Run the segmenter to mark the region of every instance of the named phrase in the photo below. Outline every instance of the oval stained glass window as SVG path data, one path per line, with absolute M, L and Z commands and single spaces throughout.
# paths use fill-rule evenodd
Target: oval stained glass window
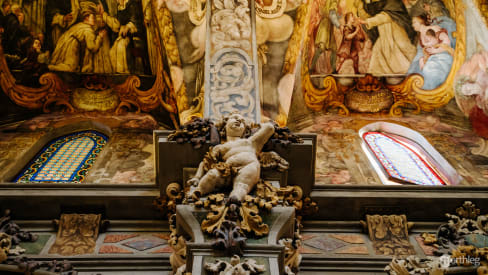
M 368 146 L 376 157 L 390 178 L 401 182 L 405 182 L 420 185 L 444 185 L 446 184 L 441 178 L 422 157 L 413 150 L 408 147 L 394 138 L 379 132 L 368 132 L 363 135 L 363 138 Z
M 78 183 L 82 182 L 86 174 L 93 164 L 97 156 L 108 140 L 106 136 L 96 131 L 84 131 L 57 138 L 44 147 L 41 151 L 27 166 L 16 179 L 15 182 L 63 182 Z

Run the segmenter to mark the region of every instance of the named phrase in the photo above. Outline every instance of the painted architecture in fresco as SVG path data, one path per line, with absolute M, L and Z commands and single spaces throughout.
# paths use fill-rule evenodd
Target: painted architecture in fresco
M 0 0 L 0 272 L 30 272 L 37 268 L 65 274 L 181 274 L 339 274 L 487 274 L 488 265 L 488 0 Z M 252 184 L 242 185 L 243 175 L 253 179 Z M 233 184 L 240 193 L 232 197 Z

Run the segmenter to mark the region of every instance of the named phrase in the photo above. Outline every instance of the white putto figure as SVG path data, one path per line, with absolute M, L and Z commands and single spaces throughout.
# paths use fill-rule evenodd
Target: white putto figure
M 193 198 L 208 194 L 218 188 L 233 184 L 233 188 L 230 197 L 231 201 L 242 201 L 247 194 L 252 190 L 259 180 L 261 167 L 258 156 L 265 144 L 275 131 L 272 123 L 263 123 L 261 127 L 255 134 L 248 138 L 242 138 L 247 128 L 244 117 L 239 114 L 232 114 L 225 119 L 227 119 L 225 127 L 227 141 L 212 148 L 206 158 L 200 164 L 196 174 L 188 183 L 196 187 L 192 194 Z M 209 165 L 208 157 L 219 162 Z

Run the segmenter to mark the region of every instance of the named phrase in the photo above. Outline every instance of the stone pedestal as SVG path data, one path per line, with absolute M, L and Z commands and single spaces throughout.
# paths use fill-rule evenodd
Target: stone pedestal
M 281 238 L 293 238 L 295 226 L 295 209 L 292 207 L 275 207 L 267 213 L 262 213 L 262 217 L 265 224 L 269 225 L 269 235 L 262 237 L 248 237 L 246 241 L 241 258 L 241 262 L 247 259 L 251 259 L 256 260 L 257 264 L 266 266 L 266 271 L 260 274 L 270 274 L 275 275 L 284 274 L 285 260 L 285 247 L 278 243 Z M 208 212 L 207 210 L 201 210 L 191 205 L 178 205 L 176 209 L 176 224 L 177 234 L 192 240 L 186 243 L 186 272 L 190 272 L 193 274 L 207 274 L 203 266 L 207 263 L 213 263 L 217 260 L 229 261 L 233 255 L 221 250 L 214 248 L 213 244 L 217 238 L 203 232 L 201 228 L 201 224 Z
M 157 182 L 163 196 L 168 185 L 173 182 L 184 183 L 185 168 L 197 168 L 210 146 L 208 143 L 196 150 L 190 143 L 179 144 L 172 141 L 168 141 L 168 136 L 172 131 L 155 131 L 154 135 L 156 165 Z M 280 186 L 298 185 L 302 188 L 304 196 L 308 196 L 312 190 L 315 180 L 315 159 L 317 136 L 314 134 L 299 134 L 298 136 L 303 139 L 304 144 L 291 144 L 288 146 L 279 146 L 273 150 L 289 162 L 290 167 L 285 176 L 286 182 L 281 182 L 282 176 L 270 173 L 263 175 L 263 179 L 268 180 L 280 180 Z M 263 170 L 263 174 L 267 172 Z

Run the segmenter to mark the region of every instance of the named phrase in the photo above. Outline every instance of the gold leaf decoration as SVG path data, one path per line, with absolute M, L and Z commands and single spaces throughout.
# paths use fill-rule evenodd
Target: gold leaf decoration
M 254 204 L 248 202 L 244 202 L 240 208 L 240 214 L 242 218 L 240 225 L 241 229 L 249 233 L 254 232 L 255 235 L 259 237 L 263 236 L 268 235 L 269 231 L 268 225 L 263 223 L 261 216 L 259 215 L 259 211 L 258 207 Z
M 216 228 L 220 228 L 225 219 L 228 209 L 224 204 L 220 205 L 212 205 L 210 206 L 211 210 L 208 214 L 205 220 L 202 222 L 201 227 L 203 231 L 208 233 L 211 234 Z

